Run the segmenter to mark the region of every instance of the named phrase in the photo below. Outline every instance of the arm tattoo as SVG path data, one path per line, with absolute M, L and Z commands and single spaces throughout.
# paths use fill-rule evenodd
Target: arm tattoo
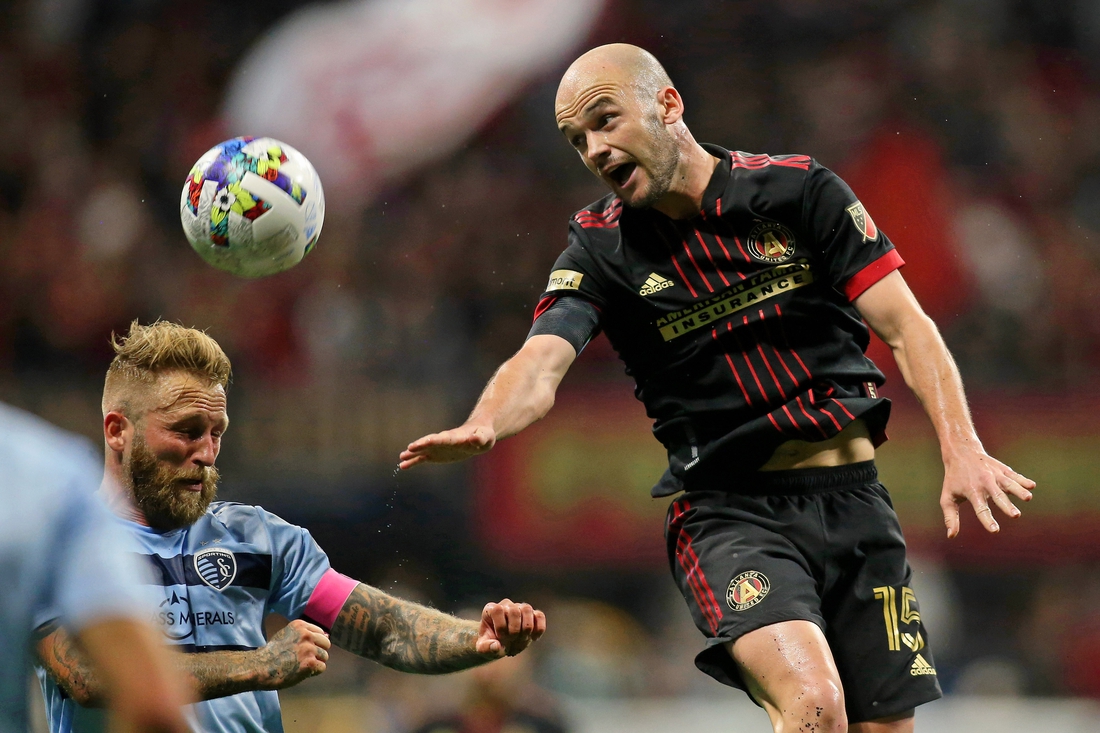
M 84 655 L 65 630 L 55 625 L 51 625 L 40 629 L 37 650 L 41 662 L 63 693 L 81 705 L 87 707 L 100 707 L 104 705 L 104 692 L 101 681 Z
M 425 674 L 439 674 L 461 670 L 490 661 L 491 657 L 478 654 L 475 647 L 479 626 L 477 622 L 466 621 L 420 605 L 390 596 L 360 582 L 345 603 L 331 630 L 331 640 L 338 646 L 397 670 Z

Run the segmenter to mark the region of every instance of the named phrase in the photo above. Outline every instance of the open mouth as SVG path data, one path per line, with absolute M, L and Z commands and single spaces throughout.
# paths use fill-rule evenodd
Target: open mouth
M 606 171 L 606 175 L 619 186 L 622 187 L 629 181 L 637 167 L 637 163 L 627 162 L 614 167 Z
M 180 485 L 183 489 L 194 492 L 201 492 L 203 487 L 202 480 L 197 480 L 191 481 L 185 480 L 180 482 Z

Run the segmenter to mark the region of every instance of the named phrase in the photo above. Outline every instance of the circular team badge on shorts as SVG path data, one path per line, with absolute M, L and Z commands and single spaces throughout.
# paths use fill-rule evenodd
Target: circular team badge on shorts
M 757 259 L 770 263 L 782 263 L 792 258 L 795 253 L 795 238 L 790 229 L 777 222 L 761 222 L 752 229 L 748 238 L 749 251 Z
M 730 582 L 726 594 L 727 603 L 733 611 L 743 611 L 761 602 L 766 596 L 770 590 L 770 582 L 765 575 L 757 571 L 747 571 L 737 576 Z

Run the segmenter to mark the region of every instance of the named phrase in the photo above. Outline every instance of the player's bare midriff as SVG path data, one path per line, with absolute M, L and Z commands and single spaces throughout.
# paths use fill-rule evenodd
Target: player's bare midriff
M 769 459 L 759 470 L 770 471 L 845 465 L 874 459 L 875 450 L 866 426 L 863 420 L 857 418 L 831 439 L 818 442 L 810 442 L 799 440 L 791 440 L 784 443 L 777 448 Z

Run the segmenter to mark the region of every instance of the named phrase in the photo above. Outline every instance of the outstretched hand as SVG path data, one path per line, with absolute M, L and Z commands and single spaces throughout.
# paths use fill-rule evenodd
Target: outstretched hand
M 472 426 L 464 425 L 457 428 L 425 436 L 411 443 L 400 455 L 399 469 L 405 470 L 421 463 L 446 463 L 459 461 L 488 451 L 495 445 L 496 436 L 492 429 L 484 426 Z
M 482 612 L 476 648 L 477 653 L 497 658 L 519 654 L 533 642 L 542 636 L 546 629 L 546 619 L 544 613 L 525 603 L 514 603 L 507 598 L 498 603 L 487 603 Z
M 944 515 L 948 538 L 954 538 L 960 531 L 960 514 L 959 505 L 968 501 L 972 504 L 977 517 L 986 529 L 993 534 L 1001 528 L 993 516 L 992 503 L 1009 518 L 1020 517 L 1020 511 L 1008 496 L 1013 496 L 1026 502 L 1031 500 L 1036 483 L 978 449 L 965 453 L 961 457 L 948 461 L 945 466 L 945 477 L 940 502 Z

